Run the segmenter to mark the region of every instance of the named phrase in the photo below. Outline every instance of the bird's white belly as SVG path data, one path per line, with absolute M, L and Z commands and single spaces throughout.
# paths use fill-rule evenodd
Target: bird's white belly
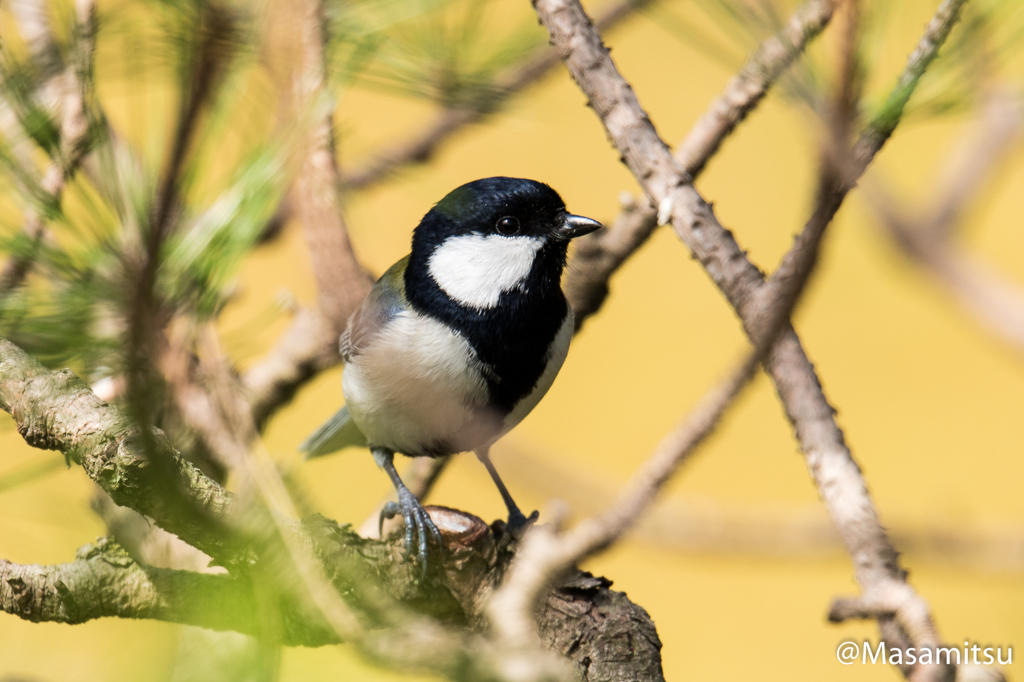
M 489 394 L 482 373 L 483 367 L 469 343 L 439 322 L 412 311 L 404 311 L 396 316 L 345 368 L 343 376 L 343 391 L 350 414 L 370 443 L 410 455 L 433 454 L 430 449 L 439 444 L 463 443 L 474 420 L 479 422 Z

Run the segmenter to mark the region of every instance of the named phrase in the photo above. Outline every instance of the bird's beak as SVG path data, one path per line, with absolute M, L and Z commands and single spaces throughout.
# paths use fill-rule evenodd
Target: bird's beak
M 555 230 L 555 235 L 561 239 L 568 240 L 591 233 L 602 227 L 601 223 L 595 220 L 582 216 L 570 214 L 566 214 L 562 226 Z

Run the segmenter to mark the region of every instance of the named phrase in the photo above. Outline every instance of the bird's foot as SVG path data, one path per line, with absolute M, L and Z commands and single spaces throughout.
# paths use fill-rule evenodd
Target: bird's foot
M 422 573 L 425 578 L 427 566 L 428 534 L 433 537 L 439 548 L 443 548 L 440 532 L 416 497 L 404 486 L 398 489 L 399 502 L 388 501 L 381 512 L 380 519 L 381 537 L 385 518 L 389 519 L 401 514 L 405 524 L 405 551 L 404 558 L 409 559 L 412 554 L 414 533 L 417 539 L 418 558 L 422 566 Z
M 524 516 L 521 511 L 515 509 L 509 516 L 506 526 L 507 532 L 517 539 L 521 539 L 523 535 L 539 518 L 539 512 L 535 510 L 531 513 L 529 517 Z

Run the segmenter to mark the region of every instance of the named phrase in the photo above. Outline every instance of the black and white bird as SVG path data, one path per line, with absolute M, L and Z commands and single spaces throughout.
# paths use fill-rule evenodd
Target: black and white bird
M 426 214 L 413 233 L 411 253 L 391 267 L 374 285 L 360 309 L 351 318 L 339 344 L 345 365 L 342 384 L 345 406 L 299 446 L 311 459 L 350 446 L 367 446 L 395 485 L 399 501 L 386 506 L 381 519 L 403 514 L 407 554 L 412 551 L 414 530 L 418 538 L 419 559 L 426 568 L 428 532 L 440 544 L 440 533 L 416 498 L 402 482 L 392 461 L 396 452 L 412 457 L 435 457 L 474 450 L 496 484 L 509 511 L 508 525 L 514 530 L 527 522 L 489 459 L 489 446 L 515 426 L 538 404 L 553 382 L 566 357 L 573 331 L 573 314 L 559 285 L 570 240 L 602 227 L 597 221 L 568 213 L 561 197 L 546 184 L 526 179 L 495 177 L 473 181 L 452 191 Z

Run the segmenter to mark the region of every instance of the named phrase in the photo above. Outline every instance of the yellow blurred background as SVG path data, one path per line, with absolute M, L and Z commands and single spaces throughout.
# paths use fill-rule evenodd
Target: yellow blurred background
M 943 292 L 899 256 L 855 191 L 830 229 L 820 266 L 795 323 L 866 477 L 883 523 L 906 532 L 942 526 L 970 536 L 1000 529 L 1024 535 L 1024 368 L 1019 357 L 979 330 Z M 662 437 L 739 356 L 746 344 L 730 308 L 672 233 L 662 229 L 614 278 L 608 303 L 575 340 L 560 377 L 538 408 L 495 449 L 495 463 L 524 509 L 546 509 L 551 501 L 531 488 L 528 454 L 613 490 L 627 479 Z M 828 624 L 824 618 L 832 597 L 857 593 L 849 560 L 840 549 L 795 557 L 679 550 L 645 540 L 624 542 L 587 564 L 651 613 L 659 629 L 667 679 L 894 680 L 900 672 L 882 665 L 839 665 L 835 647 L 843 640 L 878 639 L 873 623 Z M 561 67 L 487 124 L 465 130 L 431 163 L 350 200 L 346 213 L 357 254 L 377 274 L 406 253 L 412 228 L 434 202 L 460 183 L 490 175 L 524 176 L 548 182 L 561 193 L 571 211 L 609 222 L 616 215 L 620 192 L 638 190 L 579 92 Z M 816 126 L 807 108 L 773 94 L 716 156 L 697 186 L 758 265 L 773 268 L 807 217 L 811 200 Z M 753 516 L 824 519 L 824 512 L 769 381 L 760 376 L 711 441 L 677 477 L 666 497 Z M 170 679 L 180 628 L 157 622 L 102 620 L 78 626 L 31 624 L 3 614 L 0 618 L 0 679 L 72 682 Z M 666 141 L 677 143 L 732 73 L 641 14 L 605 37 L 615 59 Z M 902 557 L 913 584 L 930 603 L 945 641 L 1024 647 L 1024 566 L 985 567 L 908 552 Z M 366 453 L 354 452 L 302 464 L 295 446 L 341 404 L 340 368 L 316 378 L 269 426 L 265 440 L 270 451 L 297 476 L 315 508 L 339 521 L 359 524 L 391 488 Z M 0 557 L 23 564 L 71 561 L 76 548 L 105 532 L 88 505 L 93 485 L 77 466 L 0 494 Z M 1024 159 L 1017 149 L 974 211 L 962 236 L 970 250 L 1024 287 Z M 222 318 L 227 340 L 286 291 L 305 304 L 314 302 L 314 283 L 299 223 L 291 222 L 280 239 L 254 253 L 242 269 L 240 295 Z M 902 125 L 869 173 L 907 201 L 925 200 L 945 157 L 971 123 L 967 115 Z M 378 92 L 353 90 L 338 101 L 341 164 L 358 159 L 421 125 L 427 106 Z M 346 647 L 284 651 L 281 681 L 412 679 L 366 666 Z M 492 519 L 504 514 L 501 500 L 475 457 L 464 456 L 449 469 L 429 500 Z M 885 87 L 892 83 L 937 2 L 910 0 L 889 11 L 886 42 L 873 75 Z M 29 449 L 5 414 L 0 417 L 0 473 L 61 455 Z M 242 366 L 256 360 L 288 322 L 281 318 L 245 338 Z M 529 3 L 499 0 L 511 17 L 529 18 Z M 708 20 L 693 4 L 675 2 L 673 8 L 698 23 Z M 580 499 L 568 474 L 562 499 Z

